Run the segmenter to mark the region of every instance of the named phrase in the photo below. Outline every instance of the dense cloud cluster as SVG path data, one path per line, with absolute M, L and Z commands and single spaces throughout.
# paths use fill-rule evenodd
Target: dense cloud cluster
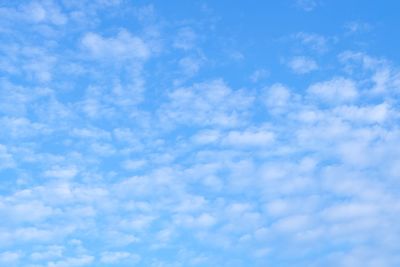
M 325 76 L 296 85 L 283 79 L 276 82 L 268 80 L 271 70 L 260 69 L 248 74 L 247 85 L 238 85 L 218 71 L 218 64 L 200 47 L 207 42 L 203 32 L 190 22 L 176 23 L 164 20 L 151 5 L 140 7 L 126 1 L 39 1 L 7 4 L 0 7 L 0 115 L 0 266 L 54 267 L 93 266 L 251 266 L 396 266 L 400 264 L 400 148 L 399 106 L 400 70 L 388 60 L 351 50 L 337 52 Z M 283 62 L 290 75 L 305 76 L 319 71 L 323 64 L 317 61 L 318 55 L 329 53 L 330 38 L 313 33 L 298 32 L 284 39 L 302 46 L 310 54 L 291 57 Z M 318 6 L 317 1 L 295 1 L 309 12 Z M 208 66 L 214 69 L 211 74 L 202 76 Z M 233 60 L 227 53 L 225 61 Z

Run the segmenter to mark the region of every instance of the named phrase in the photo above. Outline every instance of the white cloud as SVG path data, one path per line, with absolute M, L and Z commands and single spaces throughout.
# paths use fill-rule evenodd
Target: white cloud
M 289 88 L 282 84 L 278 83 L 277 84 L 273 84 L 272 86 L 264 88 L 265 93 L 264 94 L 264 100 L 265 104 L 270 112 L 275 113 L 281 113 L 287 111 L 294 103 L 293 104 L 294 99 L 292 98 L 292 94 Z
M 10 136 L 14 138 L 22 138 L 31 137 L 37 135 L 49 134 L 52 130 L 47 127 L 44 124 L 40 123 L 33 122 L 28 119 L 24 117 L 1 117 L 0 122 L 4 128 L 0 130 L 0 132 L 3 132 L 4 136 Z
M 131 231 L 136 231 L 140 232 L 145 230 L 151 226 L 152 222 L 156 219 L 155 217 L 151 215 L 146 215 L 140 214 L 131 218 L 125 219 L 123 219 L 120 223 L 120 224 L 123 229 L 127 229 Z
M 62 12 L 58 6 L 53 3 L 55 2 L 49 1 L 43 1 L 42 3 L 38 2 L 32 2 L 22 8 L 24 12 L 30 20 L 36 23 L 45 23 L 47 22 L 56 25 L 63 25 L 67 23 L 68 19 L 67 15 Z
M 82 39 L 82 45 L 89 53 L 92 57 L 100 59 L 104 59 L 112 61 L 119 60 L 130 60 L 139 59 L 143 60 L 148 58 L 150 55 L 150 50 L 142 39 L 138 37 L 134 36 L 126 30 L 122 30 L 114 37 L 104 37 L 98 34 L 94 33 L 87 33 Z
M 120 251 L 106 251 L 108 252 L 103 252 L 101 255 L 100 261 L 103 263 L 108 264 L 117 264 L 121 262 L 129 262 L 129 264 L 135 264 L 139 262 L 140 260 L 140 256 L 128 252 Z
M 111 144 L 107 143 L 103 143 L 97 142 L 98 143 L 93 143 L 90 145 L 90 149 L 96 154 L 100 156 L 106 156 L 104 157 L 110 156 L 116 153 L 116 151 L 115 147 Z
M 311 219 L 306 215 L 295 215 L 291 216 L 285 217 L 276 222 L 273 226 L 275 228 L 280 231 L 285 232 L 299 232 L 304 231 L 308 228 L 311 227 Z
M 334 109 L 332 112 L 339 117 L 343 119 L 348 120 L 354 123 L 382 123 L 386 121 L 389 117 L 391 112 L 390 111 L 390 106 L 386 103 L 382 103 L 377 105 L 371 106 L 340 106 Z
M 254 253 L 255 257 L 261 258 L 259 257 L 265 257 L 269 255 L 271 251 L 271 249 L 269 248 L 261 248 L 254 251 Z
M 175 218 L 175 224 L 190 228 L 207 228 L 211 227 L 217 223 L 217 221 L 215 217 L 210 214 L 206 213 L 203 213 L 196 216 L 188 215 L 177 215 Z
M 21 257 L 22 256 L 20 252 L 10 251 L 7 251 L 0 253 L 0 262 L 6 264 L 12 264 L 18 261 Z
M 68 258 L 58 261 L 54 262 L 52 261 L 48 263 L 48 267 L 73 267 L 86 266 L 90 264 L 94 261 L 94 257 L 89 255 L 81 255 L 83 256 L 73 257 Z
M 9 238 L 13 240 L 13 242 L 23 243 L 27 243 L 31 242 L 39 244 L 43 242 L 47 242 L 53 240 L 54 237 L 55 239 L 56 234 L 54 231 L 32 227 L 26 227 L 22 228 L 18 228 L 12 233 L 7 233 L 10 234 Z
M 284 200 L 285 199 L 277 199 L 269 202 L 266 205 L 267 212 L 271 215 L 274 216 L 286 215 L 291 209 L 292 203 L 289 202 Z
M 317 0 L 296 0 L 296 5 L 304 10 L 308 12 L 314 10 L 318 5 L 318 4 Z
M 54 213 L 53 209 L 37 201 L 22 203 L 0 203 L 0 213 L 2 217 L 6 218 L 16 224 L 20 223 L 33 222 L 39 222 L 44 220 L 50 216 Z
M 146 165 L 147 161 L 145 160 L 127 160 L 122 163 L 122 167 L 128 170 L 135 170 L 143 168 Z
M 371 203 L 353 203 L 342 203 L 328 208 L 322 212 L 323 216 L 328 220 L 342 221 L 346 221 L 356 219 L 370 218 L 372 217 L 379 216 L 379 207 Z
M 292 70 L 294 72 L 297 74 L 306 74 L 318 69 L 318 66 L 316 62 L 312 59 L 305 57 L 293 57 L 288 63 L 288 65 Z
M 222 139 L 223 144 L 231 146 L 246 147 L 250 146 L 251 147 L 264 147 L 273 143 L 275 137 L 274 133 L 268 130 L 262 130 L 264 129 L 258 130 L 259 129 L 255 130 L 235 131 L 231 131 Z
M 13 21 L 17 20 L 30 23 L 41 24 L 47 24 L 53 26 L 61 26 L 65 25 L 68 21 L 68 16 L 60 8 L 54 1 L 32 1 L 29 3 L 20 3 L 15 7 L 8 7 L 6 5 L 0 9 L 0 12 L 5 14 L 4 18 Z
M 308 94 L 313 97 L 324 102 L 333 103 L 350 102 L 354 100 L 358 97 L 358 90 L 355 82 L 352 80 L 340 77 L 337 77 L 330 80 L 322 82 L 318 82 L 309 86 L 307 90 Z
M 110 133 L 101 129 L 95 128 L 75 128 L 71 130 L 71 135 L 75 137 L 81 138 L 96 139 L 110 139 L 111 136 Z
M 228 53 L 229 58 L 235 61 L 241 61 L 245 59 L 245 55 L 241 52 L 236 50 L 233 50 Z
M 2 169 L 11 168 L 15 166 L 15 162 L 13 158 L 12 154 L 10 154 L 6 146 L 0 144 L 0 170 Z
M 245 111 L 251 104 L 254 98 L 245 93 L 245 91 L 241 90 L 234 91 L 221 80 L 214 80 L 210 82 L 198 83 L 190 87 L 184 87 L 173 90 L 168 95 L 170 102 L 162 106 L 159 112 L 161 118 L 164 122 L 169 123 L 174 122 L 180 124 L 219 125 L 217 126 L 230 127 L 244 123 Z
M 44 176 L 49 177 L 51 177 L 61 179 L 69 179 L 73 178 L 77 175 L 78 171 L 78 169 L 74 166 L 64 167 L 56 166 L 51 169 L 44 172 Z
M 313 33 L 301 32 L 300 32 L 296 34 L 295 33 L 294 38 L 301 42 L 302 45 L 309 48 L 314 51 L 321 53 L 325 52 L 329 49 L 328 43 L 329 43 L 327 38 L 321 35 Z
M 179 30 L 174 40 L 173 45 L 176 49 L 177 48 L 185 50 L 189 50 L 195 47 L 197 37 L 196 33 L 192 29 L 188 27 L 184 27 Z
M 193 142 L 197 144 L 208 144 L 213 143 L 219 140 L 221 136 L 221 133 L 217 130 L 202 130 L 204 131 L 199 132 L 192 137 Z
M 256 82 L 257 82 L 265 78 L 269 75 L 269 72 L 267 70 L 263 69 L 258 69 L 254 71 L 250 76 L 250 80 L 255 83 Z
M 65 248 L 61 246 L 47 246 L 49 247 L 45 247 L 42 251 L 37 251 L 32 253 L 30 256 L 33 259 L 31 260 L 38 261 L 45 260 L 62 257 Z
M 348 32 L 352 34 L 357 33 L 361 33 L 370 31 L 372 28 L 372 27 L 369 23 L 358 21 L 352 21 L 350 22 L 345 24 L 345 28 L 349 31 Z
M 0 27 L 11 44 L 0 44 L 1 67 L 5 77 L 0 92 L 1 125 L 0 164 L 2 180 L 0 186 L 0 259 L 9 259 L 5 266 L 59 267 L 103 265 L 130 266 L 142 260 L 142 265 L 165 266 L 198 264 L 208 266 L 244 266 L 253 260 L 260 265 L 271 254 L 278 261 L 285 260 L 288 265 L 343 266 L 361 266 L 364 259 L 371 259 L 370 265 L 395 266 L 399 240 L 396 234 L 400 229 L 396 220 L 400 211 L 398 191 L 400 147 L 398 100 L 400 74 L 396 67 L 386 61 L 358 52 L 341 53 L 338 66 L 333 62 L 317 76 L 337 78 L 317 81 L 310 75 L 280 83 L 282 73 L 271 73 L 272 85 L 262 84 L 267 71 L 257 69 L 249 80 L 247 74 L 262 62 L 249 62 L 242 54 L 252 56 L 247 45 L 224 39 L 213 17 L 195 22 L 196 30 L 181 26 L 193 22 L 179 19 L 163 20 L 153 6 L 137 7 L 120 0 L 64 1 L 59 10 L 66 20 L 57 22 L 51 15 L 51 1 L 34 1 L 23 20 L 7 11 L 19 12 L 24 9 L 0 8 L 0 13 L 4 18 Z M 288 40 L 295 42 L 296 48 L 282 47 L 299 55 L 327 52 L 332 38 L 310 33 L 299 33 Z M 298 57 L 289 62 L 296 73 L 307 73 L 319 67 L 311 58 Z M 304 256 L 316 249 L 320 252 L 321 262 Z M 207 80 L 217 72 L 229 79 L 232 87 L 221 79 Z M 230 66 L 227 54 L 242 61 Z M 331 256 L 336 264 L 319 264 Z M 173 257 L 164 257 L 164 252 L 177 251 Z M 81 53 L 72 53 L 78 44 Z M 194 77 L 202 67 L 202 77 Z M 229 75 L 241 72 L 243 77 Z M 203 60 L 212 54 L 212 61 Z
M 185 57 L 179 60 L 179 65 L 181 68 L 183 73 L 186 75 L 190 77 L 196 74 L 200 69 L 200 68 L 202 61 L 201 59 L 192 57 Z
M 372 88 L 368 88 L 370 93 L 375 97 L 384 95 L 389 94 L 397 94 L 400 83 L 400 71 L 395 67 L 387 60 L 382 58 L 372 57 L 362 52 L 348 51 L 339 54 L 339 60 L 344 66 L 344 70 L 348 73 L 353 75 L 357 73 L 357 74 L 362 76 L 373 84 Z

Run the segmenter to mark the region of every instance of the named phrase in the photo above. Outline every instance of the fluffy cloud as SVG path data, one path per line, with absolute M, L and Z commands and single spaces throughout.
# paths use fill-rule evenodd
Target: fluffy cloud
M 249 130 L 241 132 L 239 131 L 230 131 L 227 135 L 223 140 L 222 142 L 225 144 L 233 146 L 238 146 L 263 147 L 270 144 L 274 141 L 274 136 L 273 132 L 266 130 L 257 130 L 255 131 Z
M 69 266 L 74 267 L 83 266 L 87 266 L 93 262 L 94 258 L 93 256 L 88 255 L 85 255 L 74 258 L 67 258 L 64 260 L 58 261 L 52 262 L 54 261 L 49 262 L 48 265 L 50 267 L 65 267 Z
M 311 11 L 315 9 L 318 5 L 318 1 L 316 0 L 296 0 L 296 5 L 306 11 Z
M 290 89 L 283 85 L 278 83 L 271 86 L 267 88 L 265 88 L 265 93 L 264 100 L 265 98 L 265 103 L 269 111 L 276 113 L 281 113 L 287 111 L 288 108 L 292 105 L 294 100 L 291 92 Z
M 358 97 L 359 93 L 355 82 L 349 79 L 344 78 L 340 77 L 336 77 L 331 80 L 317 83 L 311 85 L 307 90 L 310 96 L 317 98 L 319 100 L 326 102 L 332 102 L 337 103 L 346 102 L 350 102 L 354 100 Z
M 333 37 L 322 31 L 318 34 L 305 31 L 292 34 L 281 31 L 290 44 L 273 45 L 276 36 L 259 34 L 256 39 L 245 37 L 239 26 L 234 35 L 226 23 L 228 17 L 216 15 L 212 5 L 202 5 L 195 17 L 166 16 L 157 4 L 142 7 L 118 0 L 93 1 L 35 1 L 29 4 L 8 2 L 0 9 L 0 27 L 3 33 L 0 44 L 0 125 L 0 265 L 41 267 L 86 266 L 193 266 L 263 266 L 267 263 L 276 266 L 399 266 L 399 195 L 397 191 L 400 176 L 399 97 L 400 73 L 396 63 L 361 52 L 341 50 L 356 47 L 347 43 L 348 32 Z M 292 72 L 282 71 L 276 56 L 287 59 Z M 316 10 L 315 1 L 300 1 L 303 9 Z M 245 34 L 254 34 L 249 26 Z M 232 56 L 239 60 L 232 64 Z
M 101 259 L 99 260 L 103 263 L 108 264 L 117 264 L 122 261 L 129 261 L 130 264 L 134 264 L 138 262 L 140 259 L 140 257 L 138 255 L 127 252 L 124 252 L 119 251 L 115 252 L 103 252 L 101 255 Z
M 180 29 L 175 37 L 175 39 L 173 45 L 176 49 L 177 48 L 185 50 L 188 50 L 193 48 L 195 44 L 197 37 L 196 33 L 192 29 L 188 27 L 183 27 L 185 28 Z
M 246 116 L 246 109 L 251 106 L 254 97 L 247 95 L 244 90 L 233 90 L 221 80 L 213 80 L 213 81 L 195 84 L 190 87 L 183 87 L 172 90 L 168 95 L 169 103 L 163 106 L 160 111 L 160 116 L 163 121 L 168 122 L 170 121 L 181 124 L 215 125 L 225 127 L 230 127 L 243 123 Z
M 92 32 L 85 34 L 82 39 L 82 45 L 89 53 L 89 55 L 97 59 L 103 59 L 111 61 L 118 60 L 143 60 L 149 57 L 150 53 L 149 49 L 143 40 L 139 37 L 133 36 L 126 30 L 122 30 L 114 37 L 110 37 L 108 38 Z
M 5 146 L 0 144 L 0 169 L 9 168 L 14 167 L 15 163 L 13 159 L 12 154 L 10 154 Z
M 321 53 L 326 52 L 329 48 L 329 40 L 324 36 L 314 33 L 300 32 L 294 35 L 294 39 L 298 40 L 302 45 L 310 49 L 315 52 Z
M 313 60 L 309 58 L 303 57 L 295 57 L 288 62 L 288 66 L 292 69 L 292 71 L 298 74 L 305 74 L 313 71 L 317 69 L 318 67 L 317 63 Z
M 4 263 L 5 264 L 12 264 L 17 261 L 18 261 L 21 256 L 21 253 L 17 252 L 7 251 L 6 252 L 2 252 L 0 255 L 0 262 Z

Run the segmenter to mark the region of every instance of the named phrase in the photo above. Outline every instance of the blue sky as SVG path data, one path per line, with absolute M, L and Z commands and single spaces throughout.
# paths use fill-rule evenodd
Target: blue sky
M 140 266 L 163 267 L 212 266 L 299 267 L 391 267 L 400 266 L 400 70 L 398 1 L 331 1 L 325 0 L 229 1 L 34 0 L 30 1 L 0 1 L 0 266 L 19 267 Z

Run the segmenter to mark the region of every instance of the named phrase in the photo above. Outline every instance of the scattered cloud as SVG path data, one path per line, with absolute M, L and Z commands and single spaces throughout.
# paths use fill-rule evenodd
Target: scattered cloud
M 309 73 L 318 69 L 318 66 L 316 62 L 312 59 L 305 57 L 293 57 L 288 63 L 289 68 L 291 68 L 291 70 L 297 74 L 305 74 Z
M 373 28 L 369 23 L 357 21 L 352 21 L 345 24 L 345 27 L 350 34 L 361 33 L 370 31 Z
M 111 37 L 107 38 L 95 33 L 89 32 L 84 35 L 81 42 L 84 49 L 88 51 L 89 55 L 96 59 L 105 59 L 111 61 L 116 60 L 145 59 L 149 57 L 150 53 L 149 49 L 146 45 L 143 40 L 138 37 L 132 35 L 126 30 L 121 30 L 115 37 Z
M 317 0 L 296 0 L 296 4 L 297 6 L 305 11 L 309 12 L 314 10 L 319 4 Z
M 131 264 L 136 264 L 140 259 L 140 257 L 138 255 L 127 252 L 124 252 L 119 251 L 115 252 L 104 252 L 101 254 L 101 258 L 100 261 L 105 264 L 117 264 L 121 262 L 122 261 L 128 261 L 130 265 Z
M 294 35 L 294 39 L 298 40 L 299 43 L 315 52 L 322 53 L 326 52 L 329 48 L 329 41 L 325 36 L 314 33 L 300 32 L 298 32 L 298 33 Z
M 196 34 L 192 28 L 188 27 L 184 27 L 180 29 L 179 29 L 177 34 L 174 36 L 176 36 L 173 43 L 173 46 L 178 49 L 187 50 L 193 49 L 195 46 L 197 38 L 198 38 Z
M 250 76 L 250 80 L 255 83 L 259 81 L 264 79 L 265 78 L 269 75 L 269 72 L 267 70 L 263 69 L 258 69 L 254 71 Z
M 161 107 L 160 112 L 161 120 L 174 122 L 180 124 L 184 123 L 187 124 L 214 125 L 224 127 L 230 127 L 244 122 L 243 119 L 246 115 L 244 111 L 250 106 L 253 101 L 254 97 L 246 95 L 244 91 L 240 90 L 233 91 L 223 80 L 213 80 L 213 81 L 195 84 L 189 87 L 184 87 L 175 89 L 168 94 L 169 103 Z
M 221 11 L 211 5 L 199 12 L 188 9 L 183 13 L 156 3 L 145 5 L 118 0 L 74 1 L 40 0 L 31 2 L 5 1 L 0 10 L 0 158 L 0 265 L 13 267 L 144 266 L 264 266 L 266 262 L 274 266 L 399 266 L 400 196 L 398 191 L 400 167 L 399 101 L 400 73 L 398 63 L 389 58 L 395 43 L 387 43 L 377 31 L 372 39 L 375 44 L 360 52 L 352 46 L 370 34 L 369 21 L 346 23 L 335 3 L 328 4 L 336 22 L 330 22 L 318 13 L 323 1 L 294 1 L 300 9 L 314 13 L 302 23 L 277 24 L 273 30 L 255 26 L 253 17 L 248 17 L 248 7 Z M 291 6 L 269 3 L 256 6 L 266 12 Z M 393 22 L 383 18 L 382 29 L 387 29 Z M 352 39 L 338 42 L 332 33 Z M 276 46 L 276 35 L 288 37 Z M 323 23 L 316 33 L 311 23 Z M 285 59 L 283 68 L 279 58 Z
M 332 102 L 350 102 L 356 99 L 359 95 L 356 83 L 354 81 L 340 77 L 336 77 L 331 80 L 322 82 L 318 82 L 314 84 L 310 85 L 310 86 L 307 90 L 310 95 L 319 99 L 323 101 Z

